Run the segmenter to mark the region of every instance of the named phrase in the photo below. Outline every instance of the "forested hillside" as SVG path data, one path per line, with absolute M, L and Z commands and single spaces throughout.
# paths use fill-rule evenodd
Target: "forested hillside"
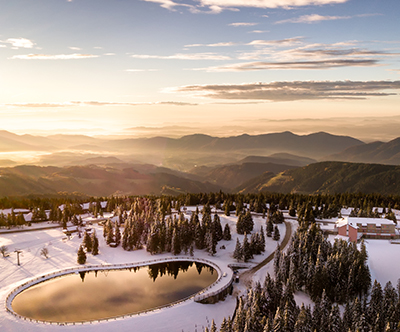
M 361 192 L 365 193 L 400 194 L 400 166 L 337 162 L 323 162 L 313 164 L 300 168 L 285 171 L 271 178 L 269 173 L 253 179 L 246 183 L 236 189 L 237 192 L 246 193 L 265 191 L 288 193 L 302 193 L 306 194 L 327 193 Z

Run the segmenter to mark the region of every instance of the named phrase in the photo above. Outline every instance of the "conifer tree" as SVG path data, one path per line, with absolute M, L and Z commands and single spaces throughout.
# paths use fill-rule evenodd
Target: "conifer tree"
M 271 219 L 267 220 L 266 233 L 267 237 L 272 237 L 272 233 L 273 233 L 274 226 L 271 220 L 269 220 Z
M 229 241 L 230 239 L 231 241 L 231 234 L 229 224 L 227 223 L 224 228 L 223 235 L 223 240 Z
M 83 243 L 84 247 L 85 247 L 87 252 L 91 252 L 92 250 L 92 246 L 93 246 L 91 237 L 88 232 L 84 232 Z
M 78 264 L 85 264 L 86 262 L 87 257 L 82 245 L 80 245 L 80 246 L 77 253 L 77 260 Z
M 98 255 L 99 253 L 99 241 L 96 235 L 95 229 L 92 234 L 92 254 L 94 255 Z
M 121 234 L 120 229 L 118 223 L 116 223 L 115 232 L 115 242 L 118 247 L 121 242 Z
M 280 235 L 278 227 L 275 225 L 274 230 L 273 240 L 278 241 L 280 240 Z
M 243 258 L 244 262 L 246 262 L 254 257 L 253 256 L 253 255 L 250 244 L 248 240 L 247 234 L 245 234 L 242 247 L 243 254 Z
M 237 239 L 235 249 L 233 254 L 233 258 L 237 260 L 238 261 L 242 260 L 243 256 L 243 252 L 242 247 L 238 238 Z

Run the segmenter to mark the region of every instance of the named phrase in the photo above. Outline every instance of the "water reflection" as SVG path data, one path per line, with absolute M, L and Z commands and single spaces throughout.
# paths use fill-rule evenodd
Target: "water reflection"
M 57 322 L 72 322 L 101 319 L 134 313 L 139 311 L 146 310 L 176 301 L 196 293 L 214 282 L 217 278 L 217 274 L 212 267 L 199 263 L 184 261 L 155 264 L 140 268 L 136 267 L 122 270 L 112 270 L 84 271 L 77 274 L 70 274 L 41 283 L 31 287 L 16 296 L 12 303 L 13 310 L 20 315 L 38 320 Z

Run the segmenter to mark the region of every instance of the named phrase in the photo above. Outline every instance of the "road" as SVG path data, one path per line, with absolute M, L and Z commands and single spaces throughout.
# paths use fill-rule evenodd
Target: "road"
M 245 271 L 244 272 L 240 274 L 240 281 L 248 288 L 250 288 L 252 284 L 252 278 L 255 272 L 256 272 L 271 261 L 274 257 L 274 252 L 261 262 L 250 269 Z M 292 231 L 291 223 L 286 221 L 285 222 L 286 229 L 285 236 L 280 245 L 280 249 L 282 250 L 285 248 L 289 241 L 291 237 Z

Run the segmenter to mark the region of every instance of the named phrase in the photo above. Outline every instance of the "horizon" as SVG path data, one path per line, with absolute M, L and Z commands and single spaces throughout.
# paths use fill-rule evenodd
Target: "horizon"
M 12 2 L 2 1 L 3 20 L 0 24 L 0 49 L 3 68 L 0 102 L 2 129 L 19 134 L 50 135 L 54 133 L 67 134 L 101 135 L 162 136 L 179 137 L 197 132 L 220 137 L 290 131 L 300 135 L 322 131 L 337 135 L 346 135 L 368 142 L 379 140 L 386 141 L 396 138 L 400 119 L 398 112 L 400 81 L 400 41 L 397 35 L 400 4 L 397 0 L 384 1 L 324 0 L 237 1 L 217 0 L 143 0 L 112 2 L 105 0 L 38 0 L 34 4 L 27 0 L 16 0 Z

